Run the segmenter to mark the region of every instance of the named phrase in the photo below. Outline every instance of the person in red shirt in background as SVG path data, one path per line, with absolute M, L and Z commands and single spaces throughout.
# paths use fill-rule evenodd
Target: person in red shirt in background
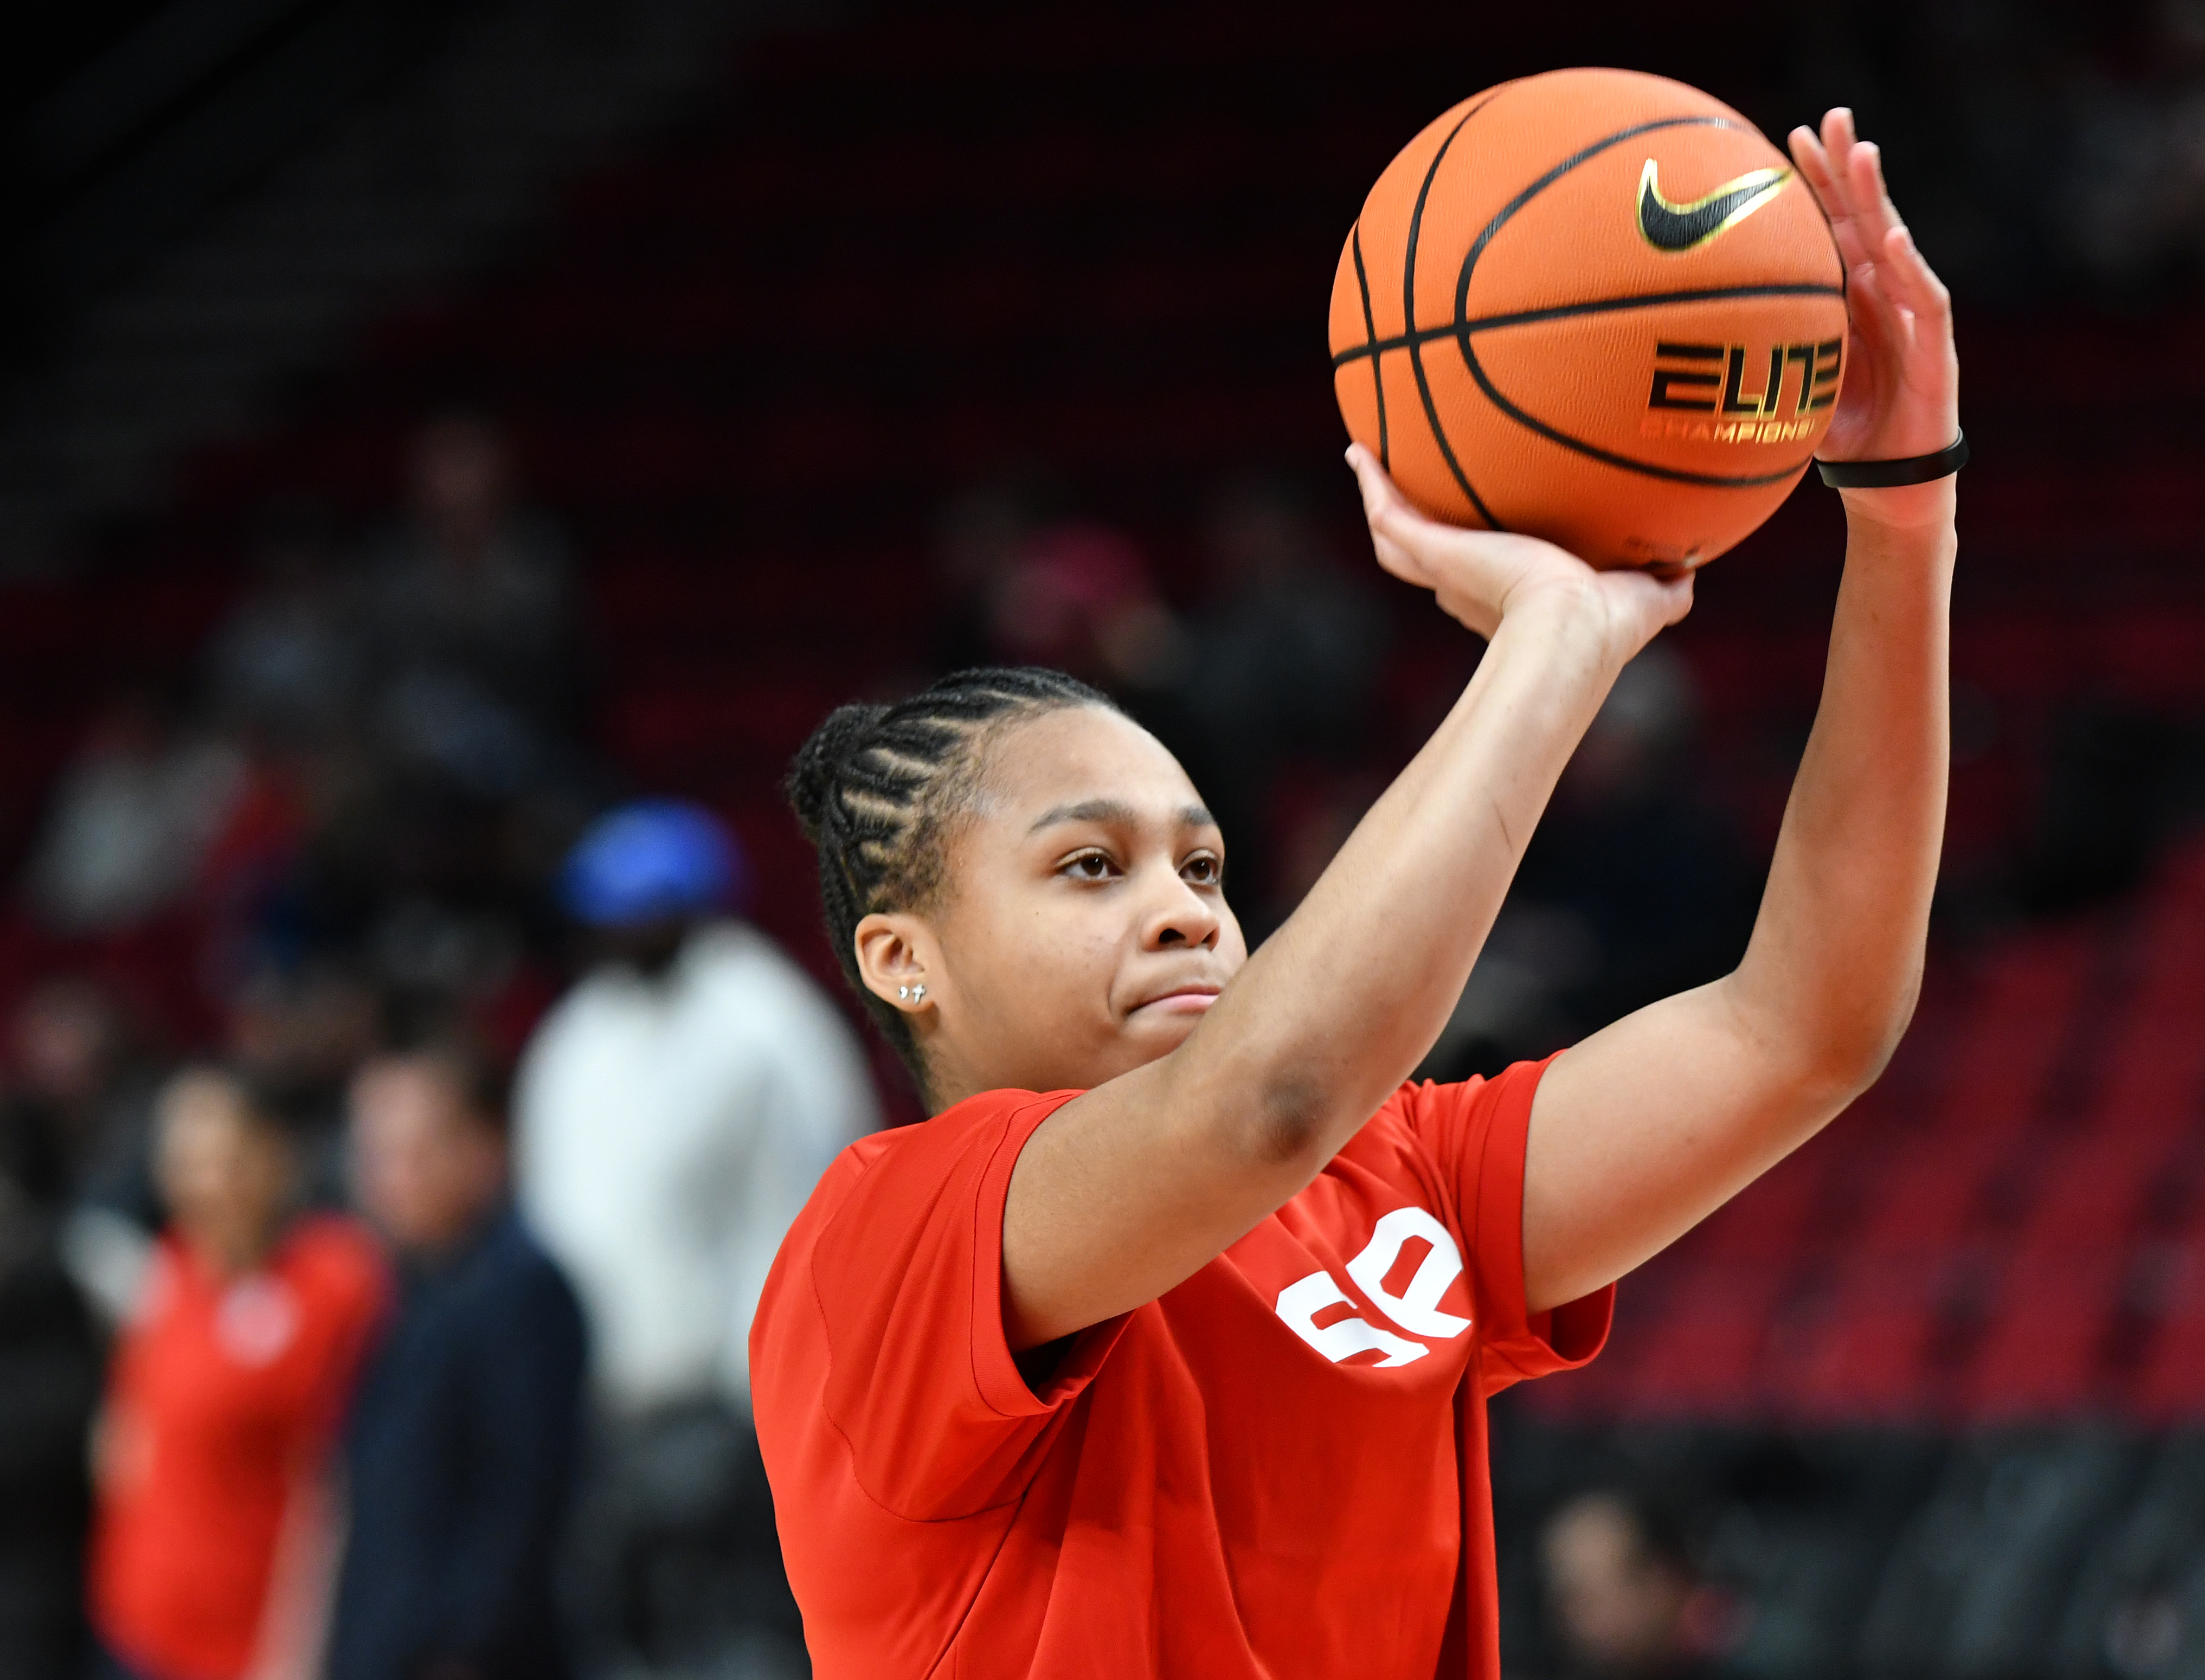
M 1850 534 L 1821 702 L 1744 958 L 1729 976 L 1651 1004 L 1544 1061 L 1457 1085 L 1406 1083 L 1448 1018 L 1562 769 L 1626 662 L 1691 604 L 1691 576 L 1590 567 L 1534 537 L 1441 526 L 1413 510 L 1367 449 L 1351 449 L 1378 560 L 1489 642 L 1467 690 L 1278 932 L 1251 956 L 1225 897 L 1223 837 L 1179 763 L 1105 698 L 1053 671 L 966 671 L 899 705 L 841 708 L 806 744 L 789 778 L 845 973 L 916 1075 L 933 1118 L 845 1149 L 794 1224 L 770 1276 L 751 1335 L 753 1406 L 789 1570 L 818 1679 L 1500 1680 L 1484 1400 L 1499 1388 L 1591 1356 L 1605 1333 L 1613 1285 L 1828 1122 L 1877 1075 L 1913 1011 L 1941 837 L 1946 769 L 1958 371 L 1947 300 L 1885 196 L 1877 156 L 1838 110 L 1792 147 L 1847 258 L 1852 347 L 1825 450 L 1833 460 L 1885 463 L 1845 492 Z
M 96 1444 L 97 1503 L 90 1567 L 90 1615 L 111 1674 L 135 1680 L 285 1680 L 310 1674 L 328 1582 L 331 1515 L 324 1487 L 336 1434 L 364 1352 L 383 1313 L 389 1288 L 376 1244 L 362 1226 L 339 1215 L 295 1212 L 300 1167 L 286 1127 L 239 1077 L 199 1067 L 175 1076 L 157 1107 L 156 1175 L 169 1212 L 138 1309 L 118 1345 Z

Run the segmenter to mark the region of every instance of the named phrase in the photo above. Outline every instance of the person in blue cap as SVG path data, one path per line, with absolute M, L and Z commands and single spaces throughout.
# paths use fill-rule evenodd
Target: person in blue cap
M 840 1149 L 881 1124 L 865 1053 L 840 1011 L 793 960 L 741 917 L 752 883 L 740 842 L 711 812 L 684 802 L 653 799 L 614 809 L 582 834 L 559 876 L 559 897 L 594 953 L 590 969 L 550 1013 L 522 1058 L 516 1087 L 514 1136 L 516 1193 L 523 1213 L 577 1285 L 590 1327 L 598 1449 L 578 1533 L 591 1552 L 577 1570 L 578 1585 L 618 1598 L 585 1610 L 585 1618 L 627 1653 L 656 1662 L 710 1655 L 699 1649 L 744 1602 L 793 1642 L 796 1636 L 749 1417 L 747 1332 L 767 1271 L 789 1225 Z
M 641 801 L 617 808 L 591 828 L 570 853 L 558 882 L 563 906 L 576 922 L 594 933 L 601 953 L 645 976 L 660 977 L 675 962 L 698 918 L 738 909 L 748 900 L 748 864 L 733 834 L 714 815 L 698 806 L 671 799 Z

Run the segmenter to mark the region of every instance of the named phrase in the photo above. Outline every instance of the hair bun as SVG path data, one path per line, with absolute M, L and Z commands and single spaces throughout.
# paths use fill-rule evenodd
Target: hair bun
M 882 704 L 853 703 L 837 707 L 807 739 L 793 760 L 785 781 L 785 790 L 805 838 L 817 846 L 822 831 L 830 824 L 838 808 L 840 791 L 856 757 L 873 745 L 889 708 Z

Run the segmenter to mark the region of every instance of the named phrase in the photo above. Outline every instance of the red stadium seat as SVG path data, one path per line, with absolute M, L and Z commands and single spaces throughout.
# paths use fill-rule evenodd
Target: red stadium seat
M 1845 1242 L 1839 1257 L 1846 1261 L 1933 1260 L 1944 1255 L 1976 1229 L 1990 1183 L 2010 1168 L 2020 1147 L 2016 1133 L 1985 1126 L 1963 1131 L 1938 1131 L 1894 1140 L 1860 1166 L 1868 1187 L 1863 1217 Z
M 2044 1162 L 2035 1200 L 2023 1216 L 2016 1232 L 2017 1248 L 2034 1258 L 2056 1262 L 2061 1257 L 2125 1247 L 2137 1226 L 2168 1158 L 2166 1149 L 2101 1148 L 2099 1143 L 2160 1143 L 2158 1139 L 2103 1139 L 2086 1133 Z
M 1779 1165 L 1719 1210 L 1678 1246 L 1695 1261 L 1712 1267 L 1775 1265 L 1796 1260 L 1814 1239 L 1821 1202 L 1828 1192 L 1828 1169 L 1845 1155 L 1842 1148 L 1820 1139 Z
M 1775 1411 L 1803 1422 L 1862 1420 L 1923 1422 L 1935 1416 L 1942 1398 L 1933 1361 L 1951 1286 L 1952 1263 L 1860 1261 L 1844 1262 L 1832 1278 L 1828 1295 L 1791 1329 L 1792 1345 L 1773 1362 L 1769 1399 Z
M 1753 1415 L 1761 1409 L 1764 1352 L 1776 1309 L 1786 1291 L 1789 1278 L 1782 1269 L 1764 1266 L 1703 1265 L 1670 1279 L 1671 1296 L 1667 1310 L 1629 1372 L 1627 1392 L 1619 1397 L 1633 1415 L 1709 1417 Z
M 2131 1412 L 2150 1424 L 2193 1424 L 2205 1421 L 2205 1235 L 2196 1235 L 2175 1251 L 2170 1265 L 2164 1312 L 2152 1327 L 2128 1398 Z
M 1971 1421 L 2001 1422 L 2024 1418 L 2072 1416 L 2095 1410 L 2109 1398 L 2102 1352 L 2126 1267 L 2125 1250 L 2114 1249 L 2065 1254 L 2019 1256 L 2006 1267 L 1989 1319 L 1952 1396 L 1958 1412 Z

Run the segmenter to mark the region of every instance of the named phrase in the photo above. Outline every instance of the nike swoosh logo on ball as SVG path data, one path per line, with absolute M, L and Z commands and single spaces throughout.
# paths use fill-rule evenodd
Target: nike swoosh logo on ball
M 1649 157 L 1642 172 L 1637 202 L 1638 229 L 1649 244 L 1663 252 L 1681 252 L 1713 240 L 1773 198 L 1794 172 L 1790 169 L 1762 169 L 1749 172 L 1690 202 L 1675 203 L 1664 197 L 1659 189 L 1657 161 Z

